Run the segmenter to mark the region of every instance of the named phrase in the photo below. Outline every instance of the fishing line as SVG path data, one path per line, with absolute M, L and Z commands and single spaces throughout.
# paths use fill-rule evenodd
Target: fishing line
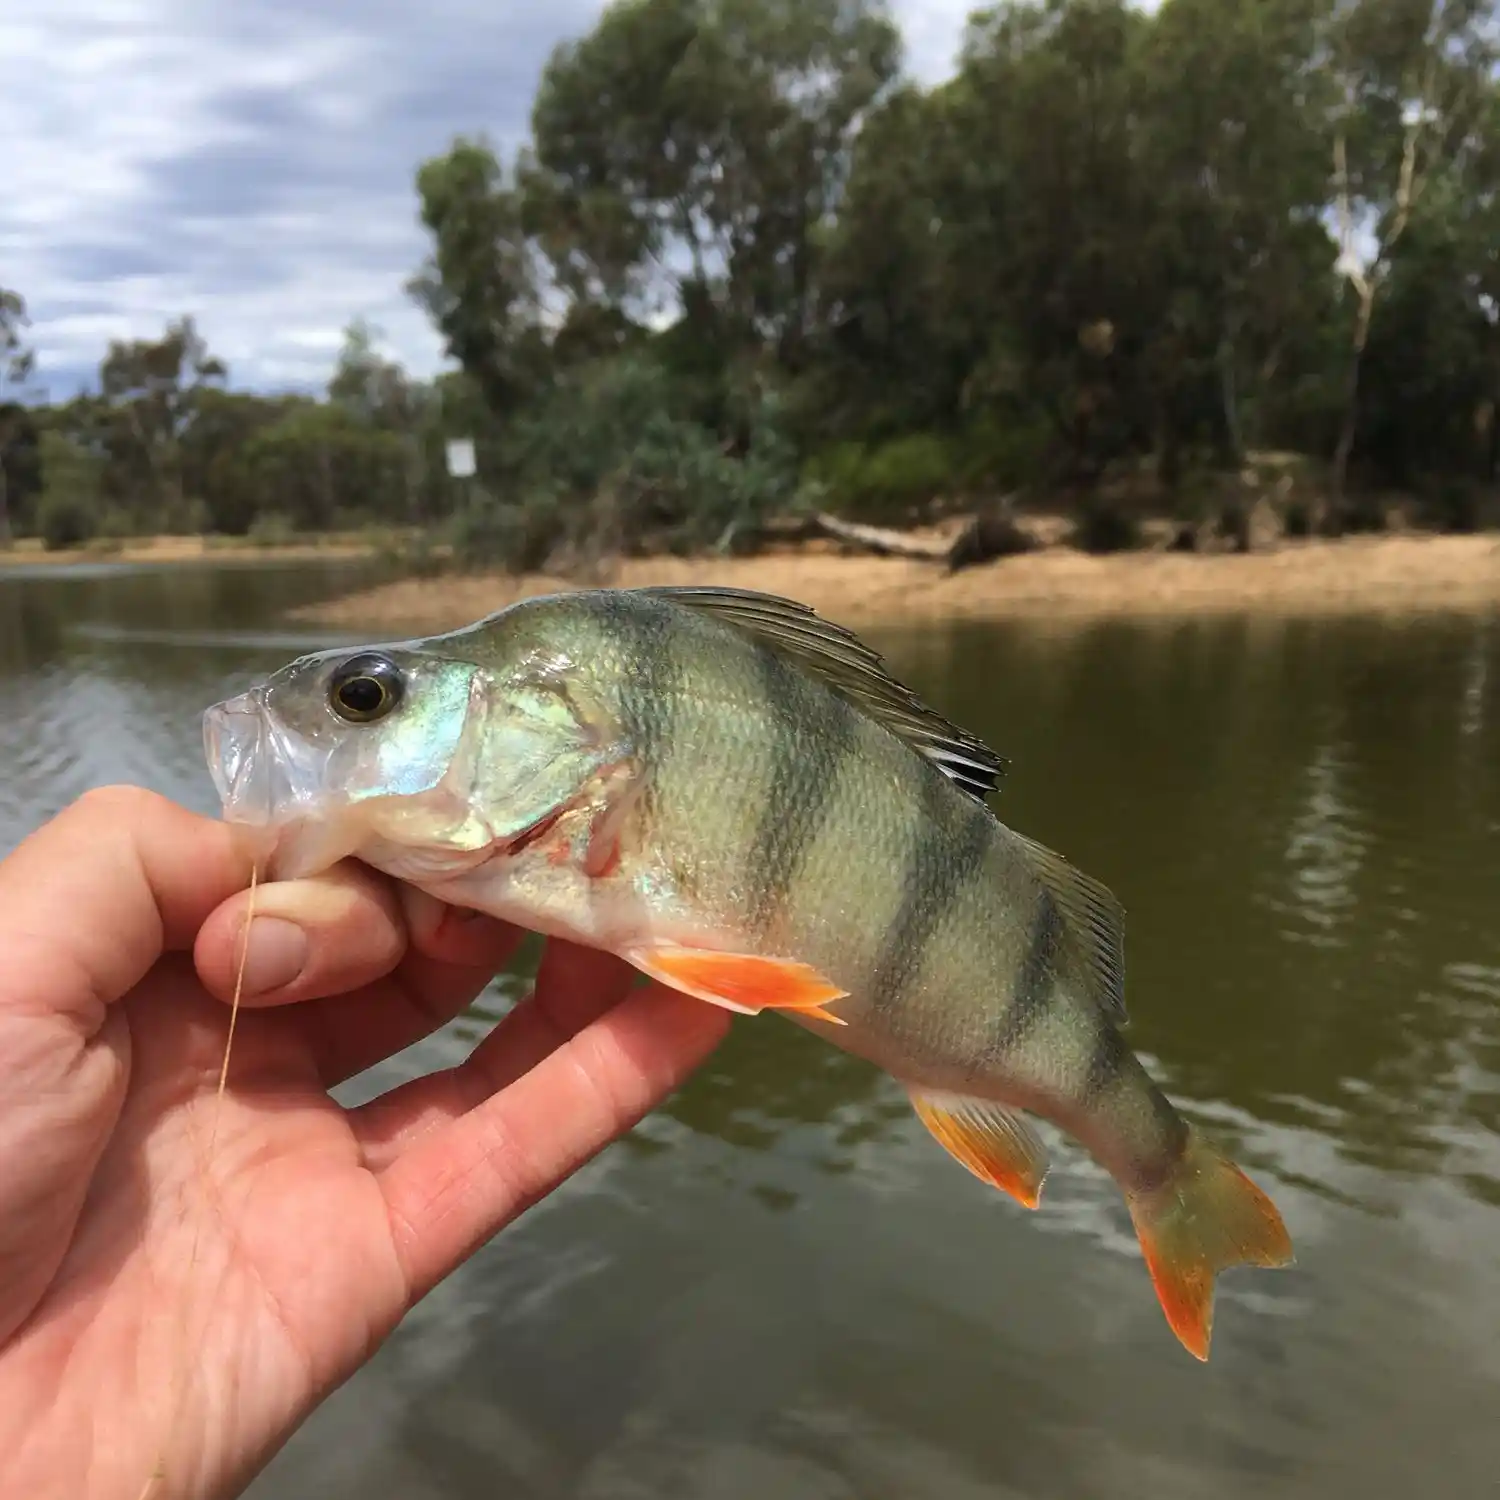
M 242 929 L 228 1029 L 219 1073 L 206 1157 L 211 1161 L 215 1149 L 222 1112 L 230 1060 L 241 1002 L 248 955 L 249 930 L 254 919 L 259 875 L 258 863 L 252 861 L 245 920 Z M 168 1444 L 181 1418 L 187 1389 L 185 1360 L 179 1371 L 178 1389 L 166 1433 L 138 1500 L 148 1500 L 157 1484 L 165 1481 L 165 1460 Z M 198 1260 L 201 1243 L 204 1216 L 200 1216 L 194 1235 L 188 1265 L 189 1280 Z M 227 1263 L 220 1282 L 227 1276 Z M 184 1331 L 188 1321 L 184 1316 Z

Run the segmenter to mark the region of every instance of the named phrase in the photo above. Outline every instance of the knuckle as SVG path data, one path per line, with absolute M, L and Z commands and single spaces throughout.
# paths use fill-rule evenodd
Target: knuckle
M 70 811 L 80 816 L 135 820 L 156 813 L 172 805 L 165 797 L 141 787 L 122 783 L 92 788 L 79 795 L 71 805 Z

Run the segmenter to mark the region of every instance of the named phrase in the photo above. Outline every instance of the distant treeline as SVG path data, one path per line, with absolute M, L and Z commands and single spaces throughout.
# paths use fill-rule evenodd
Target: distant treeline
M 386 522 L 448 533 L 464 556 L 527 564 L 610 551 L 752 545 L 767 517 L 813 507 L 884 525 L 1013 493 L 1073 509 L 1086 545 L 1130 545 L 1145 513 L 1233 532 L 1248 460 L 1268 452 L 1301 456 L 1286 525 L 1333 534 L 1384 524 L 1387 494 L 1402 492 L 1420 523 L 1462 530 L 1484 522 L 1500 476 L 1500 0 L 1166 0 L 1153 15 L 1107 0 L 1002 5 L 972 17 L 955 77 L 929 90 L 902 77 L 899 29 L 872 0 L 618 0 L 589 34 L 554 51 L 537 85 L 530 145 L 504 162 L 482 137 L 462 138 L 415 176 L 431 256 L 409 283 L 460 369 L 424 384 L 378 356 L 370 328 L 356 324 L 323 399 L 237 394 L 188 319 L 151 341 L 110 346 L 96 394 L 51 407 L 0 406 L 0 518 L 59 542 L 108 531 L 183 530 L 265 534 Z M 448 480 L 442 443 L 460 435 L 477 439 L 478 481 Z M 25 364 L 24 305 L 0 301 L 0 351 Z

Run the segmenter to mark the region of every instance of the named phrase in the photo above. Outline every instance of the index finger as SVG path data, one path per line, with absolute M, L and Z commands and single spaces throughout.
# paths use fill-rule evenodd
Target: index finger
M 127 785 L 88 791 L 0 862 L 0 945 L 7 957 L 0 974 L 0 1008 L 19 1007 L 72 1019 L 90 1036 L 102 1023 L 105 1008 L 137 985 L 164 952 L 190 950 L 200 925 L 217 906 L 250 880 L 250 861 L 227 825 L 199 816 L 154 793 Z

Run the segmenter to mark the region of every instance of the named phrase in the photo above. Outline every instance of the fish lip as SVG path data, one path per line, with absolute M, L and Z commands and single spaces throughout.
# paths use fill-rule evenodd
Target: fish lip
M 273 802 L 269 761 L 265 743 L 266 715 L 260 690 L 252 690 L 209 707 L 203 714 L 202 729 L 205 758 L 226 822 L 269 828 L 273 820 Z
M 316 753 L 283 732 L 267 706 L 262 688 L 257 688 L 209 707 L 203 714 L 204 757 L 227 823 L 259 829 L 281 829 L 305 820 L 313 807 L 324 817 L 328 811 L 320 806 L 320 770 Z

